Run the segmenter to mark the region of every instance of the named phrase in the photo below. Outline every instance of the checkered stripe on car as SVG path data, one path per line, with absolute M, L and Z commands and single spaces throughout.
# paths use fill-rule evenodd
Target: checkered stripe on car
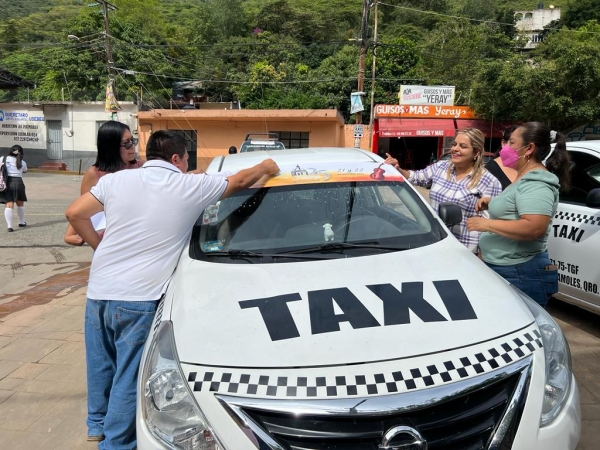
M 555 218 L 560 220 L 573 222 L 583 224 L 600 225 L 600 216 L 594 216 L 585 214 L 564 212 L 565 211 L 557 211 Z
M 210 370 L 189 372 L 187 380 L 193 392 L 210 392 L 248 396 L 289 398 L 340 397 L 383 395 L 409 391 L 438 385 L 467 378 L 488 372 L 520 360 L 543 346 L 540 333 L 535 329 L 531 329 L 497 344 L 490 348 L 472 353 L 456 358 L 450 358 L 437 363 L 406 369 L 351 375 L 330 375 L 336 369 L 328 369 L 328 374 L 318 374 L 318 369 L 307 369 L 307 376 L 289 376 L 257 373 L 253 371 L 226 371 Z
M 155 316 L 154 329 L 155 332 L 157 328 L 161 321 L 164 305 L 165 301 L 164 296 L 163 298 L 159 303 Z

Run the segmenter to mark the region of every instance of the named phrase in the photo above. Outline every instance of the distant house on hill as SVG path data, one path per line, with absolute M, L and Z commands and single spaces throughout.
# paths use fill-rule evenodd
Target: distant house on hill
M 528 41 L 524 49 L 534 49 L 543 39 L 543 35 L 544 27 L 554 20 L 560 19 L 562 10 L 551 5 L 545 9 L 543 3 L 538 4 L 538 9 L 530 10 L 515 11 L 516 27 L 520 34 L 528 38 Z

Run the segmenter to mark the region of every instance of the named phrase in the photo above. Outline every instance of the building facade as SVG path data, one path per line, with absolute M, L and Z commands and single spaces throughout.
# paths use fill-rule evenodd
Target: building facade
M 199 109 L 183 109 L 179 110 L 161 109 L 162 110 L 138 111 L 140 157 L 144 158 L 146 143 L 151 133 L 163 129 L 175 130 L 183 135 L 189 143 L 188 152 L 190 156 L 190 170 L 196 167 L 205 168 L 215 156 L 227 154 L 229 147 L 234 146 L 238 149 L 248 133 L 260 133 L 275 132 L 287 148 L 314 147 L 336 147 L 353 146 L 353 142 L 346 142 L 347 132 L 342 115 L 336 110 L 241 110 L 223 109 L 219 110 Z M 360 142 L 363 148 L 368 149 L 368 137 Z
M 504 123 L 483 120 L 476 117 L 473 111 L 467 106 L 431 105 L 376 105 L 373 130 L 372 151 L 383 156 L 388 153 L 398 159 L 402 167 L 406 169 L 421 169 L 442 156 L 444 152 L 449 151 L 457 131 L 467 128 L 476 128 L 482 131 L 486 138 L 485 151 L 495 152 L 498 148 L 503 131 L 509 125 Z
M 0 103 L 0 153 L 5 155 L 13 144 L 20 144 L 24 149 L 25 159 L 29 166 L 33 168 L 42 166 L 45 162 L 62 163 L 66 164 L 69 170 L 77 171 L 81 167 L 83 172 L 96 161 L 96 137 L 98 128 L 105 122 L 112 119 L 128 124 L 133 134 L 137 136 L 137 106 L 132 102 L 121 102 L 122 111 L 114 114 L 105 112 L 105 102 L 37 102 L 35 103 Z
M 560 19 L 561 15 L 561 9 L 553 7 L 551 4 L 549 8 L 544 8 L 544 5 L 540 3 L 538 9 L 532 10 L 515 11 L 515 25 L 521 36 L 527 38 L 527 42 L 524 49 L 534 49 L 543 39 L 543 35 L 544 27 L 554 20 Z

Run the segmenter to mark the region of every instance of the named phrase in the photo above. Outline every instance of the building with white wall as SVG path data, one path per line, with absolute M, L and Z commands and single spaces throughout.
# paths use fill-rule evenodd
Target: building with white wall
M 105 102 L 37 102 L 35 103 L 0 103 L 0 154 L 6 154 L 12 145 L 19 144 L 24 148 L 25 159 L 30 167 L 38 167 L 47 161 L 65 163 L 69 169 L 77 171 L 81 160 L 81 165 L 83 172 L 96 160 L 96 136 L 98 128 L 105 122 L 112 119 L 125 123 L 131 128 L 133 135 L 137 136 L 137 106 L 132 102 L 120 102 L 123 111 L 113 114 L 105 112 Z
M 544 8 L 543 4 L 539 4 L 538 9 L 530 10 L 515 11 L 515 25 L 520 35 L 528 39 L 525 49 L 531 49 L 536 47 L 542 40 L 544 27 L 554 20 L 560 19 L 561 15 L 561 10 L 551 5 L 547 8 Z

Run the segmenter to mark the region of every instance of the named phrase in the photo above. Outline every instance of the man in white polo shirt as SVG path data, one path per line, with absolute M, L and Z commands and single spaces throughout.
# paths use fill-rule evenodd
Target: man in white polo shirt
M 147 161 L 140 170 L 121 171 L 101 177 L 97 185 L 70 205 L 66 212 L 67 218 L 79 236 L 95 250 L 91 266 L 86 305 L 85 332 L 88 396 L 88 440 L 99 441 L 98 448 L 104 450 L 133 450 L 136 446 L 136 382 L 141 355 L 160 299 L 174 270 L 181 252 L 188 241 L 195 221 L 206 206 L 254 184 L 262 177 L 276 174 L 279 169 L 273 160 L 267 159 L 255 166 L 227 177 L 185 173 L 188 167 L 187 143 L 183 137 L 171 131 L 161 130 L 151 134 L 146 151 Z M 101 242 L 89 219 L 102 210 L 106 216 L 106 230 Z

